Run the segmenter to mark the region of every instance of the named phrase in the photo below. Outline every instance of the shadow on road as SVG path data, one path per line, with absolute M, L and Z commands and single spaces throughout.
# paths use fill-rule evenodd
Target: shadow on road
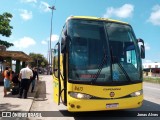
M 46 95 L 49 93 L 46 93 L 46 85 L 45 81 L 39 81 L 38 86 L 37 90 L 38 88 L 34 101 L 44 101 L 48 100 L 46 97 Z
M 21 105 L 13 105 L 9 103 L 1 103 L 0 106 L 0 111 L 10 111 L 12 107 L 13 108 L 16 108 L 20 106 Z

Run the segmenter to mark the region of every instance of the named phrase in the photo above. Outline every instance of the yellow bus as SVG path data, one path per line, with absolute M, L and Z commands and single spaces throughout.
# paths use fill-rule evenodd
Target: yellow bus
M 136 108 L 141 106 L 143 101 L 143 89 L 142 82 L 143 78 L 142 73 L 142 63 L 141 59 L 145 58 L 145 54 L 144 41 L 141 39 L 136 39 L 136 37 L 131 26 L 127 23 L 115 20 L 95 17 L 81 16 L 70 16 L 66 21 L 61 33 L 59 40 L 54 48 L 53 57 L 53 81 L 54 93 L 53 97 L 54 101 L 58 104 L 62 103 L 66 106 L 68 111 L 73 112 L 93 111 L 112 110 L 125 109 Z

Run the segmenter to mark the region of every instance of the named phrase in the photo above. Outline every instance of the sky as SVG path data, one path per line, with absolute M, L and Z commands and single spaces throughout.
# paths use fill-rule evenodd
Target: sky
M 47 59 L 48 53 L 48 49 L 50 37 L 51 23 L 51 11 L 48 6 L 55 6 L 56 10 L 53 11 L 53 15 L 52 24 L 53 22 L 52 31 L 52 48 L 54 48 L 55 43 L 58 41 L 61 31 L 66 19 L 70 16 L 91 16 L 109 18 L 127 22 L 132 26 L 137 38 L 142 38 L 145 43 L 146 57 L 143 61 L 144 63 L 149 62 L 160 62 L 160 0 L 0 0 L 0 14 L 7 12 L 11 13 L 14 16 L 11 20 L 11 26 L 13 26 L 12 33 L 11 37 L 6 37 L 0 36 L 0 39 L 5 40 L 14 44 L 15 45 L 7 50 L 22 51 L 28 54 L 31 53 L 38 53 L 43 54 Z

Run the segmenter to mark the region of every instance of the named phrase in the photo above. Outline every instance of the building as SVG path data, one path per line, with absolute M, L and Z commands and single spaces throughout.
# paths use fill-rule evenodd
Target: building
M 160 77 L 160 63 L 158 62 L 154 62 L 156 63 L 143 63 L 143 68 L 144 76 L 156 77 Z

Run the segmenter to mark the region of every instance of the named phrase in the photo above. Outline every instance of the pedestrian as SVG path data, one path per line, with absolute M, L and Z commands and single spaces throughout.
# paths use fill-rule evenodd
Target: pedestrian
M 33 77 L 31 79 L 32 89 L 31 87 L 31 92 L 35 91 L 34 90 L 36 80 L 36 78 L 38 83 L 39 79 L 37 69 L 36 67 L 33 67 L 32 73 L 33 71 Z
M 20 85 L 20 80 L 19 82 L 18 77 L 19 76 L 16 72 L 12 71 L 12 81 L 15 87 L 16 85 L 20 86 L 19 83 Z
M 9 76 L 10 81 L 12 81 L 13 73 L 12 69 L 9 67 L 9 69 L 8 69 L 10 73 L 10 78 Z
M 3 72 L 4 82 L 4 97 L 8 96 L 7 95 L 7 90 L 11 89 L 10 88 L 10 74 L 11 76 L 8 65 Z
M 31 77 L 33 77 L 33 73 L 31 69 L 29 68 L 31 67 L 30 64 L 27 64 L 26 68 L 22 68 L 20 71 L 19 75 L 19 79 L 21 79 L 20 87 L 19 98 L 23 98 L 22 97 L 24 91 L 24 99 L 28 98 L 27 97 L 28 89 L 29 89 L 30 81 Z

